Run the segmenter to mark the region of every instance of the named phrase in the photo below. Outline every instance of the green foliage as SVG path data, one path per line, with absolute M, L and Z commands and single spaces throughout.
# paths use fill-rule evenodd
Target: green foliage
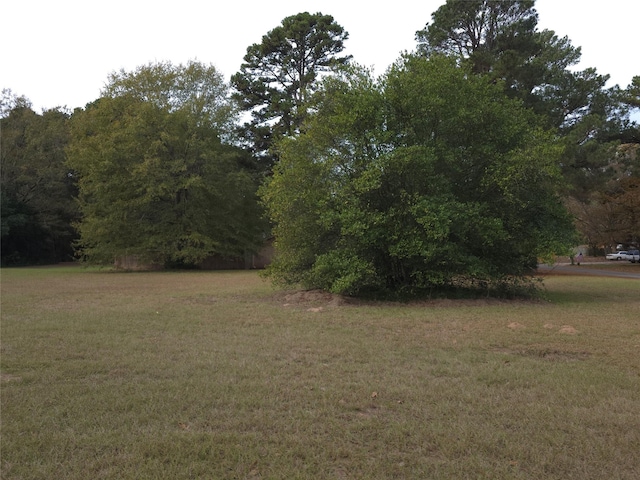
M 553 30 L 537 30 L 538 15 L 534 8 L 534 1 L 507 0 L 449 0 L 432 14 L 432 22 L 416 34 L 419 52 L 426 56 L 442 54 L 455 58 L 459 64 L 468 65 L 473 73 L 486 76 L 501 84 L 509 97 L 522 99 L 524 105 L 545 119 L 546 126 L 556 130 L 566 147 L 559 161 L 568 187 L 564 193 L 573 213 L 583 218 L 580 223 L 583 236 L 591 239 L 603 237 L 592 228 L 597 222 L 603 226 L 608 222 L 606 209 L 592 208 L 595 200 L 611 183 L 619 181 L 616 151 L 617 144 L 640 142 L 637 125 L 629 120 L 629 110 L 636 105 L 637 91 L 633 84 L 623 91 L 617 86 L 606 88 L 609 75 L 601 75 L 593 68 L 577 71 L 568 69 L 579 62 L 581 54 L 580 48 L 573 47 L 567 37 L 559 38 Z M 597 210 L 602 211 L 587 229 L 584 212 L 588 211 L 592 214 Z
M 608 77 L 598 76 L 593 68 L 581 72 L 570 72 L 567 68 L 578 63 L 581 55 L 580 48 L 573 47 L 567 37 L 560 38 L 551 30 L 537 31 L 538 16 L 532 0 L 449 0 L 432 14 L 432 22 L 416 34 L 419 52 L 424 55 L 445 54 L 469 66 L 473 73 L 487 75 L 496 81 L 501 82 L 508 96 L 522 99 L 526 106 L 547 117 L 550 126 L 557 127 L 571 125 L 591 108 L 592 96 L 601 90 Z
M 68 113 L 57 109 L 48 110 L 40 114 L 35 113 L 26 98 L 11 98 L 11 93 L 5 90 L 3 102 L 3 116 L 0 120 L 0 158 L 1 166 L 0 170 L 2 257 L 2 265 L 18 264 L 51 263 L 70 260 L 73 255 L 72 243 L 75 237 L 71 223 L 77 219 L 77 208 L 73 200 L 75 192 L 75 179 L 65 164 L 65 147 L 68 141 Z
M 640 76 L 634 76 L 631 84 L 627 87 L 626 92 L 625 99 L 628 104 L 636 108 L 640 108 Z
M 556 166 L 562 150 L 551 135 L 536 126 L 538 120 L 484 77 L 472 76 L 448 59 L 407 57 L 376 83 L 366 71 L 354 69 L 339 78 L 328 79 L 312 107 L 316 112 L 299 137 L 281 142 L 281 159 L 269 184 L 261 192 L 274 225 L 278 256 L 268 272 L 277 280 L 352 295 L 372 293 L 411 295 L 454 288 L 491 289 L 515 287 L 536 264 L 536 258 L 562 251 L 573 241 L 571 222 L 555 193 L 560 176 Z
M 330 71 L 337 65 L 345 64 L 349 58 L 336 56 L 344 49 L 344 43 L 349 34 L 328 15 L 304 12 L 284 19 L 280 25 L 263 36 L 261 43 L 249 46 L 240 70 L 231 80 L 237 91 L 235 96 L 244 111 L 251 112 L 252 120 L 244 129 L 245 140 L 268 168 L 274 159 L 270 150 L 275 140 L 298 131 L 306 115 L 304 105 L 316 87 L 318 77 L 324 72 Z
M 531 34 L 537 23 L 537 14 L 533 8 L 534 0 L 448 0 L 432 16 L 433 22 L 424 29 L 416 33 L 420 51 L 429 55 L 433 53 L 464 57 L 469 60 L 474 73 L 485 73 L 503 70 L 507 67 L 521 64 L 527 55 L 531 56 L 537 54 L 537 46 Z
M 138 67 L 132 72 L 121 71 L 112 73 L 102 93 L 107 97 L 118 97 L 127 96 L 142 101 L 151 103 L 169 112 L 184 111 L 189 113 L 191 120 L 198 125 L 215 129 L 219 135 L 227 135 L 231 132 L 235 114 L 229 98 L 228 87 L 220 73 L 212 66 L 190 60 L 186 65 L 174 65 L 169 62 L 152 63 Z
M 640 144 L 640 124 L 638 121 L 638 115 L 640 112 L 640 76 L 634 76 L 630 85 L 628 85 L 626 89 L 618 91 L 621 103 L 635 113 L 636 122 L 628 122 L 621 126 L 620 130 L 622 131 L 620 138 L 622 143 L 627 143 Z
M 261 233 L 254 181 L 240 165 L 242 154 L 235 148 L 220 142 L 224 131 L 216 128 L 229 122 L 223 117 L 229 110 L 224 97 L 209 97 L 202 93 L 201 84 L 208 83 L 208 89 L 222 95 L 226 91 L 222 80 L 213 67 L 191 66 L 186 69 L 180 66 L 172 73 L 167 65 L 145 67 L 131 75 L 123 74 L 104 90 L 107 96 L 75 114 L 72 123 L 72 140 L 69 150 L 69 163 L 79 174 L 79 199 L 83 217 L 79 225 L 81 254 L 89 261 L 108 264 L 117 256 L 135 255 L 142 259 L 162 263 L 196 263 L 213 254 L 228 256 L 244 254 L 245 250 L 256 248 Z M 194 77 L 185 73 L 192 69 L 199 73 Z M 174 85 L 180 85 L 179 94 L 174 95 Z M 120 88 L 120 80 L 125 80 L 126 87 Z

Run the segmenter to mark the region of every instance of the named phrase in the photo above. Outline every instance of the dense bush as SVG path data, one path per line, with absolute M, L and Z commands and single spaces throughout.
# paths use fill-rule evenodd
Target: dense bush
M 500 87 L 481 77 L 472 75 L 446 58 L 405 57 L 377 82 L 365 71 L 354 69 L 340 77 L 327 80 L 314 105 L 315 114 L 302 135 L 283 141 L 275 174 L 262 193 L 275 228 L 278 256 L 268 272 L 277 280 L 349 295 L 375 294 L 416 295 L 454 289 L 507 293 L 522 289 L 538 258 L 562 251 L 572 243 L 573 226 L 556 194 L 560 176 L 557 167 L 561 150 L 552 136 L 539 127 L 537 118 L 514 100 L 506 99 Z

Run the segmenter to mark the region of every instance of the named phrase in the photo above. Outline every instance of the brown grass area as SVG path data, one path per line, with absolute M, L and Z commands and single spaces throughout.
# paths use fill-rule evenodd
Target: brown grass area
M 443 300 L 404 303 L 359 301 L 318 291 L 276 290 L 254 272 L 162 272 L 125 274 L 72 268 L 2 270 L 2 313 L 0 350 L 2 479 L 290 478 L 295 479 L 489 478 L 496 479 L 634 479 L 640 477 L 640 357 L 640 303 L 638 281 L 595 277 L 551 276 L 545 279 L 545 298 L 539 301 Z

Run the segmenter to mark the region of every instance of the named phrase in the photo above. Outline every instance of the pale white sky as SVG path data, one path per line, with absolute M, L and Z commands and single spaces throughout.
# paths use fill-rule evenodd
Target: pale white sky
M 109 73 L 123 68 L 128 71 L 150 62 L 167 60 L 176 64 L 194 60 L 215 65 L 227 79 L 238 70 L 248 46 L 260 42 L 263 35 L 280 24 L 283 18 L 303 11 L 328 13 L 350 33 L 345 53 L 351 54 L 357 63 L 374 67 L 377 74 L 381 74 L 403 52 L 415 49 L 415 33 L 431 20 L 431 14 L 446 0 L 398 0 L 371 5 L 351 0 L 273 0 L 217 1 L 187 0 L 177 1 L 155 0 L 6 0 L 0 11 L 2 19 L 0 26 L 0 89 L 9 88 L 16 94 L 25 96 L 32 101 L 36 110 L 61 106 L 75 108 L 97 99 Z M 634 75 L 640 75 L 640 63 L 637 54 L 640 0 L 537 0 L 536 5 L 540 17 L 539 28 L 553 29 L 561 36 L 568 36 L 574 46 L 582 46 L 582 61 L 579 68 L 596 67 L 599 73 L 612 75 L 611 83 L 626 87 Z

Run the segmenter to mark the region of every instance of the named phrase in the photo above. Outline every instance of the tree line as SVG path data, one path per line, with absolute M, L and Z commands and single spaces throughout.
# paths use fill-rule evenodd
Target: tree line
M 2 265 L 58 262 L 78 258 L 93 263 L 110 263 L 120 255 L 171 266 L 194 266 L 209 256 L 237 257 L 256 250 L 273 236 L 278 254 L 267 272 L 277 281 L 348 294 L 422 294 L 436 290 L 512 291 L 530 285 L 525 281 L 538 259 L 567 253 L 581 241 L 595 248 L 619 243 L 636 244 L 640 238 L 640 129 L 628 114 L 640 105 L 640 76 L 625 88 L 605 86 L 609 78 L 592 68 L 576 71 L 581 49 L 551 30 L 538 30 L 534 0 L 448 0 L 416 36 L 416 51 L 404 54 L 380 77 L 342 53 L 349 34 L 329 15 L 305 12 L 289 17 L 248 48 L 241 67 L 228 84 L 214 67 L 197 62 L 177 65 L 162 61 L 111 74 L 99 98 L 82 108 L 34 111 L 28 99 L 3 90 L 1 124 Z

